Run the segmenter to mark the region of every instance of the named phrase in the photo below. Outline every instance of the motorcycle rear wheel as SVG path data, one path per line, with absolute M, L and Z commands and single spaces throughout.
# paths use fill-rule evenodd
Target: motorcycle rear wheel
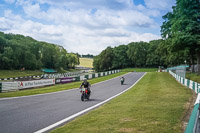
M 90 95 L 88 93 L 86 98 L 88 99 L 86 100 L 89 100 Z
M 81 98 L 81 100 L 84 101 L 84 95 L 82 93 Z

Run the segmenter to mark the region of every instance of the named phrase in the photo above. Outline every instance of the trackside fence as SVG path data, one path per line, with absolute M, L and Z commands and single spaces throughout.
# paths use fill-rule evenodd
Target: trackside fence
M 196 92 L 198 95 L 196 101 L 194 105 L 194 107 L 189 120 L 188 124 L 186 128 L 185 133 L 199 133 L 200 131 L 200 126 L 199 128 L 200 124 L 199 111 L 200 89 L 200 83 L 195 82 L 191 80 L 184 78 L 174 73 L 170 70 L 169 71 L 170 75 L 171 75 L 179 82 L 183 85 L 184 85 Z
M 21 81 L 5 82 L 0 82 L 0 93 L 2 92 L 15 91 L 25 89 L 39 87 L 53 85 L 61 83 L 64 84 L 64 83 L 68 83 L 76 81 L 81 81 L 85 78 L 90 79 L 104 76 L 120 72 L 120 70 L 113 70 L 111 71 L 103 72 L 91 74 L 71 77 L 65 77 L 57 78 L 45 79 L 35 80 Z
M 119 70 L 113 70 L 111 71 L 103 72 L 90 74 L 84 75 L 73 77 L 58 78 L 56 80 L 56 84 L 61 83 L 67 83 L 77 81 L 81 81 L 85 78 L 90 79 L 100 77 L 109 75 L 113 74 L 118 73 L 121 71 Z
M 37 78 L 35 79 L 42 78 L 62 78 L 72 76 L 76 76 L 80 75 L 85 71 L 78 71 L 74 72 L 62 73 L 51 74 L 47 74 L 39 75 L 31 76 L 17 77 L 4 78 L 0 78 L 0 81 L 4 81 L 17 80 L 28 79 L 32 79 Z

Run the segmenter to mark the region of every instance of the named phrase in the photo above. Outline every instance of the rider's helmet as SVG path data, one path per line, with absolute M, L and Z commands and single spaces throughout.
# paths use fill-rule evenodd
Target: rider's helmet
M 87 78 L 82 79 L 84 80 L 85 83 L 87 80 Z

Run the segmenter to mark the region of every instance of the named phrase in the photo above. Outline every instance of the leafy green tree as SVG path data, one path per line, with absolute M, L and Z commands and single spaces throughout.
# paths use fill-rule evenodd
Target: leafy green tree
M 101 60 L 102 68 L 104 71 L 112 69 L 112 61 L 114 56 L 113 53 L 113 49 L 111 47 L 107 47 L 106 49 L 102 51 L 101 56 L 102 57 Z
M 4 69 L 12 69 L 13 67 L 14 62 L 13 58 L 14 60 L 13 54 L 14 56 L 14 53 L 11 47 L 6 47 L 5 46 L 4 51 L 1 56 L 2 64 L 1 64 Z
M 132 64 L 134 64 L 135 67 L 145 67 L 146 65 L 146 59 L 148 47 L 148 43 L 144 42 L 136 42 L 128 44 L 128 49 L 127 53 L 130 60 L 131 60 Z
M 120 45 L 120 46 L 113 48 L 113 52 L 114 56 L 112 62 L 112 67 L 113 69 L 120 68 L 125 68 L 131 65 L 130 62 L 130 61 L 127 54 L 128 46 L 126 45 Z
M 101 66 L 101 62 L 100 55 L 96 56 L 95 55 L 93 62 L 94 69 L 98 72 L 99 72 L 103 69 L 101 69 L 102 67 Z
M 7 43 L 5 38 L 1 36 L 0 37 L 0 53 L 2 53 L 4 49 L 4 47 L 5 47 Z
M 76 64 L 77 66 L 79 63 L 79 59 L 77 55 L 78 54 L 70 53 L 68 55 L 67 53 L 68 63 L 69 61 L 69 66 L 70 68 L 74 68 Z
M 114 48 L 108 47 L 106 49 L 101 52 L 98 56 L 94 57 L 94 61 L 93 66 L 94 64 L 94 69 L 97 71 L 104 71 L 112 69 L 112 63 L 114 55 L 113 53 L 113 49 Z
M 198 68 L 198 72 L 200 75 L 200 1 L 198 0 L 177 0 L 176 2 L 176 6 L 173 7 L 173 12 L 169 13 L 168 13 L 164 16 L 163 17 L 165 21 L 161 27 L 162 37 L 167 40 L 169 39 L 171 42 L 171 52 L 181 52 L 186 54 L 187 53 L 188 55 L 185 60 L 187 60 L 187 57 L 189 57 L 193 65 L 196 55 L 197 59 Z
M 26 69 L 33 70 L 35 69 L 37 65 L 36 56 L 29 51 L 25 51 L 25 56 L 24 65 Z
M 158 45 L 159 47 L 160 41 L 158 40 L 153 40 L 155 41 L 150 41 L 149 44 L 149 48 L 148 46 L 146 61 L 146 65 L 150 67 L 158 67 L 160 63 L 160 56 L 158 52 L 157 51 Z
M 41 42 L 37 41 L 30 37 L 26 37 L 22 35 L 6 34 L 2 32 L 0 32 L 0 69 L 20 69 L 24 67 L 26 68 L 24 69 L 32 69 L 30 70 L 45 68 L 50 68 L 57 69 L 64 68 L 66 69 L 70 67 L 74 67 L 75 65 L 79 63 L 78 54 L 67 53 L 67 51 L 61 46 L 44 42 Z

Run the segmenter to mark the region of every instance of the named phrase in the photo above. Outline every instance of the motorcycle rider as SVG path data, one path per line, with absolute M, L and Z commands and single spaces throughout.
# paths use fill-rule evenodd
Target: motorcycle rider
M 81 85 L 80 87 L 81 89 L 83 85 L 85 89 L 86 88 L 88 90 L 88 94 L 90 94 L 91 90 L 90 89 L 91 85 L 90 84 L 87 80 L 87 78 L 84 78 L 84 80 Z
M 120 80 L 121 82 L 121 84 L 123 84 L 125 80 L 124 76 L 123 78 L 122 76 Z

